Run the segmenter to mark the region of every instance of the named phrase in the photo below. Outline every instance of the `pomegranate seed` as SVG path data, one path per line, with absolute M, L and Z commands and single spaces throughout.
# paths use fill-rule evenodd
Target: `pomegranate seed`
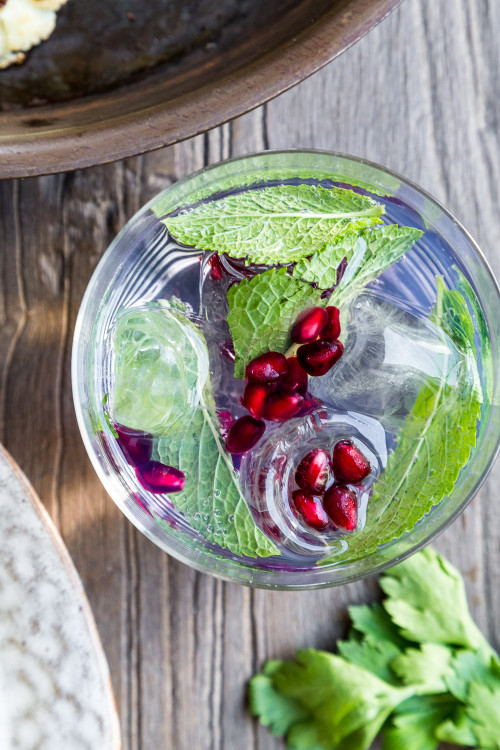
M 287 359 L 288 365 L 288 373 L 280 380 L 279 384 L 284 390 L 291 391 L 295 391 L 303 395 L 307 392 L 308 378 L 307 374 L 298 361 L 297 357 L 290 357 Z
M 325 494 L 323 503 L 325 511 L 336 527 L 348 531 L 352 531 L 356 528 L 358 520 L 358 515 L 357 496 L 354 490 L 344 485 L 333 484 Z
M 321 338 L 330 341 L 335 341 L 339 337 L 341 332 L 340 319 L 340 312 L 338 308 L 333 306 L 329 306 L 325 309 L 328 314 L 328 321 L 321 331 Z
M 301 394 L 285 392 L 282 388 L 269 394 L 266 399 L 264 404 L 263 417 L 271 421 L 281 422 L 289 419 L 296 415 L 300 410 L 304 401 L 304 397 Z
M 183 490 L 185 483 L 185 476 L 183 472 L 173 467 L 152 460 L 136 468 L 136 477 L 144 488 L 155 494 L 173 493 Z
M 324 492 L 328 483 L 331 465 L 330 458 L 325 450 L 318 448 L 312 450 L 303 458 L 298 467 L 295 474 L 295 480 L 298 486 L 303 489 L 310 490 L 320 493 Z
M 311 342 L 317 338 L 321 330 L 328 323 L 328 314 L 324 308 L 317 307 L 313 307 L 301 313 L 296 320 L 291 332 L 291 338 L 294 343 L 302 344 Z
M 343 482 L 355 484 L 359 482 L 366 477 L 370 473 L 371 469 L 370 463 L 357 447 L 351 441 L 346 440 L 335 443 L 332 457 L 334 473 L 336 478 Z
M 324 509 L 319 496 L 315 495 L 311 492 L 300 490 L 292 492 L 293 504 L 297 512 L 302 518 L 307 525 L 315 529 L 320 530 L 325 529 L 329 524 L 329 519 L 327 514 Z
M 300 364 L 307 373 L 312 376 L 321 376 L 327 373 L 340 358 L 343 353 L 343 344 L 339 341 L 329 341 L 322 339 L 303 345 L 297 350 L 297 357 Z
M 114 424 L 114 428 L 118 434 L 118 443 L 127 462 L 133 466 L 139 466 L 145 463 L 151 459 L 152 450 L 153 436 L 142 431 L 132 429 L 119 424 Z
M 281 353 L 269 351 L 252 360 L 246 367 L 246 377 L 250 382 L 263 383 L 269 383 L 277 380 L 282 376 L 286 375 L 288 371 L 288 363 L 286 357 Z
M 248 415 L 241 417 L 231 426 L 225 442 L 225 446 L 228 452 L 234 454 L 241 454 L 246 452 L 255 446 L 262 436 L 265 430 L 265 423 Z
M 271 391 L 273 385 L 265 384 L 255 383 L 249 382 L 246 387 L 241 401 L 242 405 L 249 411 L 251 415 L 257 419 L 259 419 L 263 416 L 264 406 L 264 401 Z
M 210 270 L 209 274 L 211 279 L 215 281 L 222 281 L 224 269 L 218 254 L 214 254 L 209 258 L 208 262 L 210 266 Z

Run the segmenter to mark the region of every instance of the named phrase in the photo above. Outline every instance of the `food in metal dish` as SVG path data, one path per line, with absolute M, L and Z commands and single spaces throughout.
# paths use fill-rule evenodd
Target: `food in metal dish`
M 54 30 L 57 18 L 57 12 L 68 0 L 0 0 L 0 69 L 6 68 L 11 65 L 21 63 L 26 59 L 26 54 L 30 49 L 48 38 Z

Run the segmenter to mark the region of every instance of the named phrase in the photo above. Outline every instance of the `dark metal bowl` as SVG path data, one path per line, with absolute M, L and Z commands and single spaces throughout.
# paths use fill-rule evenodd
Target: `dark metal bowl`
M 5 178 L 58 172 L 108 162 L 171 144 L 216 126 L 259 105 L 309 76 L 358 40 L 403 0 L 190 0 L 70 0 L 60 12 L 57 27 L 51 38 L 33 50 L 24 64 L 0 72 L 0 177 Z

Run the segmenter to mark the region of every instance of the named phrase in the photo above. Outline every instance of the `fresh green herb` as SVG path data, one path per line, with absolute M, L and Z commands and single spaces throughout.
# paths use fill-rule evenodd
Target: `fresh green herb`
M 382 589 L 390 595 L 382 604 L 350 608 L 353 625 L 348 641 L 339 643 L 340 656 L 313 650 L 299 651 L 292 662 L 270 662 L 250 682 L 250 709 L 276 736 L 285 736 L 289 750 L 367 750 L 378 732 L 382 732 L 384 750 L 436 750 L 441 739 L 486 750 L 500 747 L 500 668 L 498 658 L 471 619 L 460 574 L 445 559 L 429 548 L 388 571 L 381 579 Z
M 227 319 L 231 334 L 236 355 L 234 375 L 239 378 L 245 377 L 245 365 L 256 356 L 268 350 L 273 351 L 285 352 L 290 344 L 290 329 L 299 313 L 312 306 L 319 304 L 327 305 L 327 300 L 321 300 L 321 292 L 313 288 L 308 284 L 291 278 L 285 268 L 271 269 L 248 280 L 244 280 L 228 289 L 229 312 Z
M 234 553 L 251 557 L 279 554 L 278 549 L 257 527 L 246 504 L 230 457 L 223 448 L 210 386 L 208 352 L 202 333 L 181 311 L 162 305 L 125 313 L 118 323 L 115 335 L 115 418 L 127 426 L 147 431 L 160 438 L 157 447 L 160 459 L 165 463 L 181 469 L 187 476 L 184 491 L 169 496 L 169 500 L 185 514 L 192 528 L 209 541 Z
M 286 352 L 290 345 L 289 331 L 299 313 L 308 308 L 317 305 L 343 304 L 408 251 L 421 234 L 419 230 L 391 225 L 375 229 L 359 236 L 351 233 L 336 245 L 329 245 L 327 249 L 297 263 L 290 278 L 286 269 L 272 269 L 231 287 L 228 293 L 229 313 L 227 318 L 236 354 L 235 377 L 243 378 L 246 364 L 256 356 L 267 350 Z M 344 256 L 350 262 L 338 288 L 328 297 L 322 299 L 322 291 L 335 285 L 338 265 Z M 312 283 L 316 284 L 319 288 L 312 287 Z
M 381 580 L 380 584 L 387 597 L 384 603 L 384 607 L 403 636 L 408 640 L 420 643 L 432 642 L 452 646 L 462 646 L 473 650 L 484 649 L 491 653 L 491 648 L 472 618 L 469 612 L 463 580 L 459 572 L 444 558 L 430 548 L 410 558 L 402 564 L 390 569 Z
M 303 185 L 281 185 L 237 193 L 202 204 L 173 216 L 168 216 L 163 220 L 171 234 L 181 243 L 220 253 L 226 252 L 233 258 L 247 258 L 249 262 L 269 264 L 290 263 L 326 247 L 327 243 L 336 241 L 347 233 L 359 231 L 380 222 L 380 217 L 384 210 L 383 206 L 372 199 L 341 188 L 327 189 L 319 186 Z
M 369 233 L 362 233 L 367 244 L 366 251 L 358 247 L 339 285 L 334 291 L 328 303 L 341 308 L 351 299 L 361 292 L 363 288 L 373 281 L 391 266 L 402 258 L 422 235 L 422 231 L 408 227 L 400 227 L 396 225 L 386 225 Z
M 453 385 L 448 384 L 446 372 L 440 379 L 430 380 L 421 390 L 411 411 L 399 433 L 396 448 L 389 457 L 385 471 L 377 480 L 368 507 L 365 528 L 349 537 L 349 559 L 364 555 L 409 530 L 437 504 L 452 491 L 462 467 L 466 465 L 472 448 L 476 442 L 476 433 L 482 401 L 481 390 L 472 338 L 472 319 L 461 293 L 447 291 L 442 281 L 438 279 L 437 300 L 432 317 L 434 323 L 439 324 L 465 356 L 455 374 L 458 381 Z M 326 557 L 321 564 L 329 562 Z
M 223 193 L 248 188 L 252 189 L 265 187 L 272 183 L 290 182 L 294 184 L 300 181 L 329 186 L 335 183 L 361 188 L 375 195 L 382 196 L 396 193 L 400 187 L 400 180 L 386 174 L 384 188 L 372 182 L 368 182 L 361 177 L 367 165 L 350 163 L 349 167 L 350 175 L 347 179 L 346 174 L 330 170 L 326 171 L 316 167 L 317 158 L 315 154 L 310 155 L 310 166 L 300 166 L 296 164 L 290 167 L 283 166 L 275 167 L 276 159 L 270 154 L 265 157 L 259 156 L 245 158 L 244 162 L 226 162 L 218 167 L 218 179 L 214 181 L 214 176 L 211 170 L 198 174 L 195 181 L 191 180 L 176 185 L 175 191 L 168 190 L 150 207 L 158 218 L 162 219 L 168 214 L 188 204 L 192 205 L 202 200 L 213 198 Z M 302 154 L 301 161 L 307 160 L 309 156 Z M 360 176 L 355 175 L 357 170 Z
M 293 272 L 294 277 L 315 283 L 322 289 L 329 289 L 335 285 L 338 265 L 345 256 L 348 263 L 347 269 L 342 279 L 330 298 L 329 303 L 340 307 L 357 294 L 367 285 L 403 256 L 423 234 L 420 230 L 394 225 L 386 225 L 358 234 L 350 234 L 338 241 L 336 245 L 329 245 L 326 249 L 318 251 L 308 258 L 300 260 L 296 265 Z

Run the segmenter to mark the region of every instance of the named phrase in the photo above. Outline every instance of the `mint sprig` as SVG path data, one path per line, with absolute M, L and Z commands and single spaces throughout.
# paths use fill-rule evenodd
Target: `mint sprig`
M 271 265 L 296 261 L 337 240 L 349 232 L 356 232 L 379 223 L 385 207 L 372 199 L 342 188 L 326 188 L 316 185 L 280 185 L 233 194 L 204 203 L 163 219 L 169 231 L 179 242 L 205 250 L 226 253 L 235 258 L 247 258 L 249 262 Z
M 410 413 L 399 432 L 396 447 L 389 457 L 385 471 L 376 481 L 368 506 L 365 527 L 350 537 L 347 555 L 353 559 L 373 551 L 379 546 L 409 531 L 437 504 L 452 491 L 462 467 L 466 465 L 472 449 L 476 443 L 477 422 L 480 417 L 482 397 L 473 342 L 473 324 L 468 308 L 460 292 L 447 290 L 439 277 L 437 283 L 437 300 L 432 316 L 434 323 L 440 325 L 464 356 L 456 375 L 457 385 L 449 385 L 446 374 L 440 379 L 432 379 L 422 388 Z
M 246 504 L 231 458 L 225 451 L 220 434 L 210 385 L 208 352 L 202 332 L 179 310 L 163 305 L 128 311 L 120 319 L 115 332 L 115 365 L 114 418 L 127 426 L 149 432 L 159 438 L 157 449 L 161 461 L 183 471 L 187 477 L 183 492 L 169 494 L 169 501 L 185 515 L 191 527 L 208 541 L 239 555 L 251 557 L 279 554 L 279 550 L 258 528 Z

